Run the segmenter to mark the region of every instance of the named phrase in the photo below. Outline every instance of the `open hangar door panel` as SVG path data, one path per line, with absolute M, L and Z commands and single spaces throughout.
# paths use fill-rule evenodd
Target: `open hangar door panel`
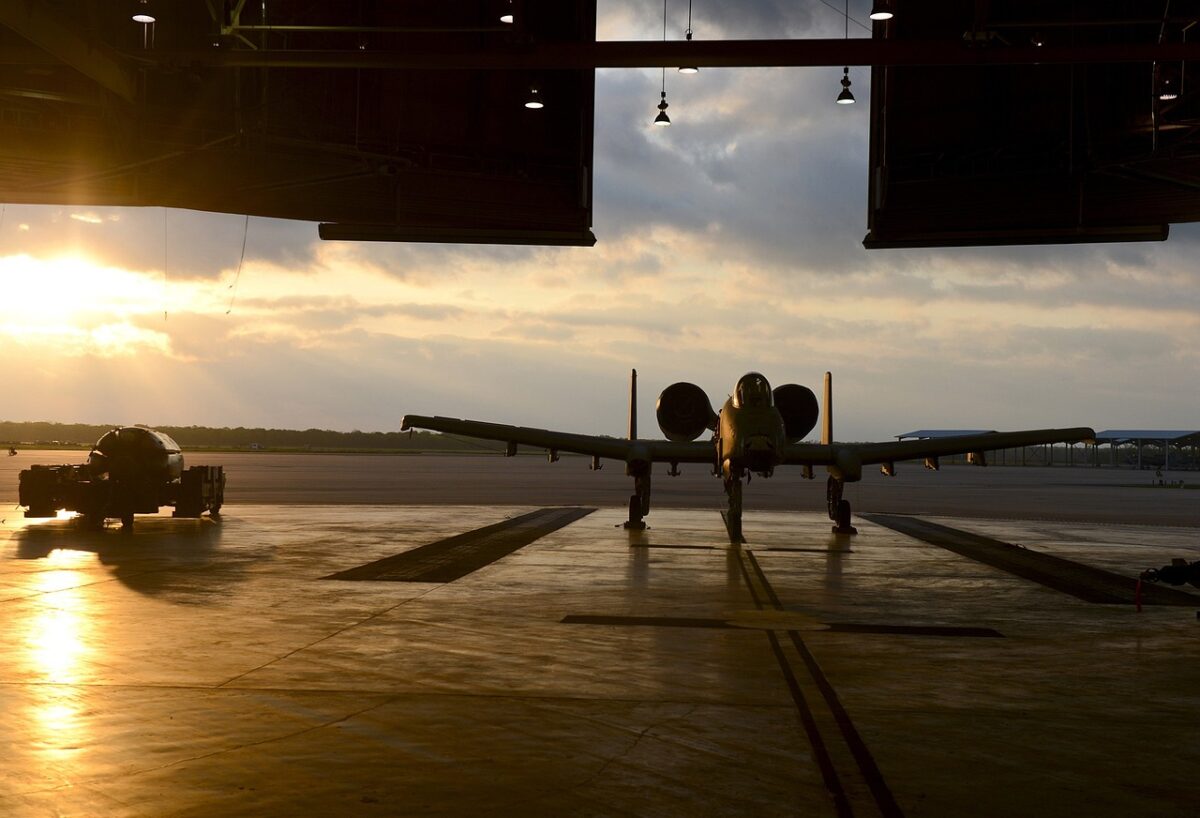
M 590 245 L 594 71 L 497 68 L 495 54 L 519 53 L 524 46 L 594 42 L 595 2 L 516 0 L 513 24 L 501 22 L 504 0 L 436 0 L 317 2 L 297 0 L 157 0 L 103 3 L 89 1 L 0 2 L 0 200 L 15 203 L 173 207 L 322 222 L 321 235 L 330 238 Z M 532 88 L 546 103 L 540 110 L 524 107 Z M 137 12 L 154 16 L 154 23 L 135 22 Z
M 1200 2 L 1192 0 L 1150 3 L 1136 0 L 1049 3 L 1042 0 L 924 0 L 901 3 L 893 22 L 876 28 L 875 38 L 954 44 L 961 49 L 962 64 L 876 66 L 872 73 L 869 232 L 863 244 L 870 248 L 1152 240 L 1166 239 L 1170 223 L 1200 221 L 1200 65 L 1185 61 L 1094 61 L 1096 52 L 1117 45 L 1185 44 L 1200 40 Z M 1071 63 L 1031 64 L 1038 53 L 1070 51 Z M 1011 54 L 1026 64 L 1004 64 Z M 991 64 L 968 64 L 974 56 Z

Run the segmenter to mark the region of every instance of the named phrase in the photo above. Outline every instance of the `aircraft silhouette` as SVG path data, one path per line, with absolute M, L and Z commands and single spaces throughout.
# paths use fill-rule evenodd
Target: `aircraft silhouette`
M 750 473 L 769 478 L 777 466 L 801 465 L 804 477 L 812 480 L 814 466 L 827 469 L 827 505 L 834 533 L 853 534 L 850 502 L 842 497 L 845 483 L 861 480 L 863 466 L 878 464 L 885 475 L 894 475 L 896 461 L 923 459 L 925 468 L 938 470 L 939 457 L 967 453 L 969 462 L 986 466 L 985 451 L 1052 443 L 1094 440 L 1094 430 L 1086 427 L 982 433 L 926 440 L 867 443 L 836 443 L 832 436 L 832 375 L 825 372 L 823 411 L 811 389 L 797 384 L 786 384 L 772 390 L 765 377 L 755 371 L 742 376 L 718 414 L 701 387 L 683 381 L 667 387 L 658 398 L 655 415 L 666 440 L 638 438 L 636 424 L 636 369 L 631 376 L 628 438 L 586 435 L 435 416 L 405 415 L 400 429 L 418 428 L 507 442 L 506 456 L 515 455 L 518 444 L 546 448 L 553 463 L 562 451 L 592 456 L 591 469 L 599 469 L 601 458 L 624 461 L 627 475 L 634 478 L 634 494 L 630 496 L 626 528 L 645 528 L 643 518 L 650 510 L 652 463 L 670 463 L 669 475 L 677 475 L 679 463 L 709 463 L 713 474 L 722 477 L 728 499 L 727 526 L 731 540 L 741 542 L 742 482 Z M 820 444 L 800 442 L 815 426 L 819 414 L 823 419 Z M 709 441 L 696 440 L 707 430 L 713 433 Z

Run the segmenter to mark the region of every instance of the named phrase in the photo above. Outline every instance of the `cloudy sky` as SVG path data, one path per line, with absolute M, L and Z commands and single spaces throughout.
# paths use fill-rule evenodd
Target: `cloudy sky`
M 603 70 L 597 75 L 594 248 L 529 248 L 321 243 L 314 224 L 250 219 L 245 265 L 234 289 L 244 218 L 160 209 L 5 207 L 0 227 L 0 419 L 391 430 L 405 412 L 448 415 L 611 434 L 624 432 L 629 368 L 640 369 L 642 430 L 652 430 L 654 395 L 676 379 L 700 383 L 718 406 L 744 371 L 760 370 L 775 384 L 791 381 L 817 386 L 826 368 L 835 372 L 839 439 L 882 438 L 917 427 L 1006 428 L 1061 426 L 1197 428 L 1200 333 L 1200 229 L 1175 225 L 1168 243 L 1064 247 L 865 251 L 869 80 L 866 69 L 851 70 L 858 106 L 834 106 L 841 71 L 834 69 L 706 70 L 691 78 L 667 72 L 672 128 L 653 128 L 659 71 Z M 844 19 L 821 1 L 697 2 L 694 25 L 698 38 L 841 36 Z M 661 4 L 653 0 L 600 0 L 601 39 L 650 39 L 661 35 Z M 671 36 L 682 36 L 686 2 L 671 0 Z M 851 14 L 865 21 L 868 2 L 856 0 Z

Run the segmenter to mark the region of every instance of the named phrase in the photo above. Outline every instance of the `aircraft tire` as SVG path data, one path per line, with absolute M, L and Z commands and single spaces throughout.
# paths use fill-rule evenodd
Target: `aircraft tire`
M 122 530 L 131 533 L 134 526 L 134 513 L 123 513 L 121 516 Z
M 848 500 L 843 499 L 838 502 L 837 511 L 836 522 L 839 528 L 851 528 L 851 507 Z

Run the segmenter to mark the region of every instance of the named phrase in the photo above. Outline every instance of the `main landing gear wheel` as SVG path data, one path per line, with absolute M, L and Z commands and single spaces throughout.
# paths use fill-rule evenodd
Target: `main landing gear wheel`
M 857 529 L 851 523 L 851 506 L 848 500 L 842 499 L 838 504 L 836 517 L 834 518 L 835 524 L 832 528 L 833 533 L 842 534 L 858 534 Z
M 643 530 L 647 527 L 643 520 L 641 497 L 636 494 L 630 495 L 628 509 L 629 519 L 625 522 L 623 527 L 630 530 Z
M 629 518 L 624 527 L 630 530 L 643 530 L 647 527 L 643 521 L 644 516 L 650 512 L 651 474 L 647 471 L 633 473 L 635 493 L 629 498 Z
M 834 534 L 858 534 L 857 530 L 851 523 L 851 506 L 848 500 L 843 499 L 844 481 L 831 476 L 827 483 L 827 505 L 829 517 L 835 524 L 831 529 Z
M 134 525 L 134 513 L 123 513 L 121 516 L 122 530 L 127 533 L 132 533 Z

